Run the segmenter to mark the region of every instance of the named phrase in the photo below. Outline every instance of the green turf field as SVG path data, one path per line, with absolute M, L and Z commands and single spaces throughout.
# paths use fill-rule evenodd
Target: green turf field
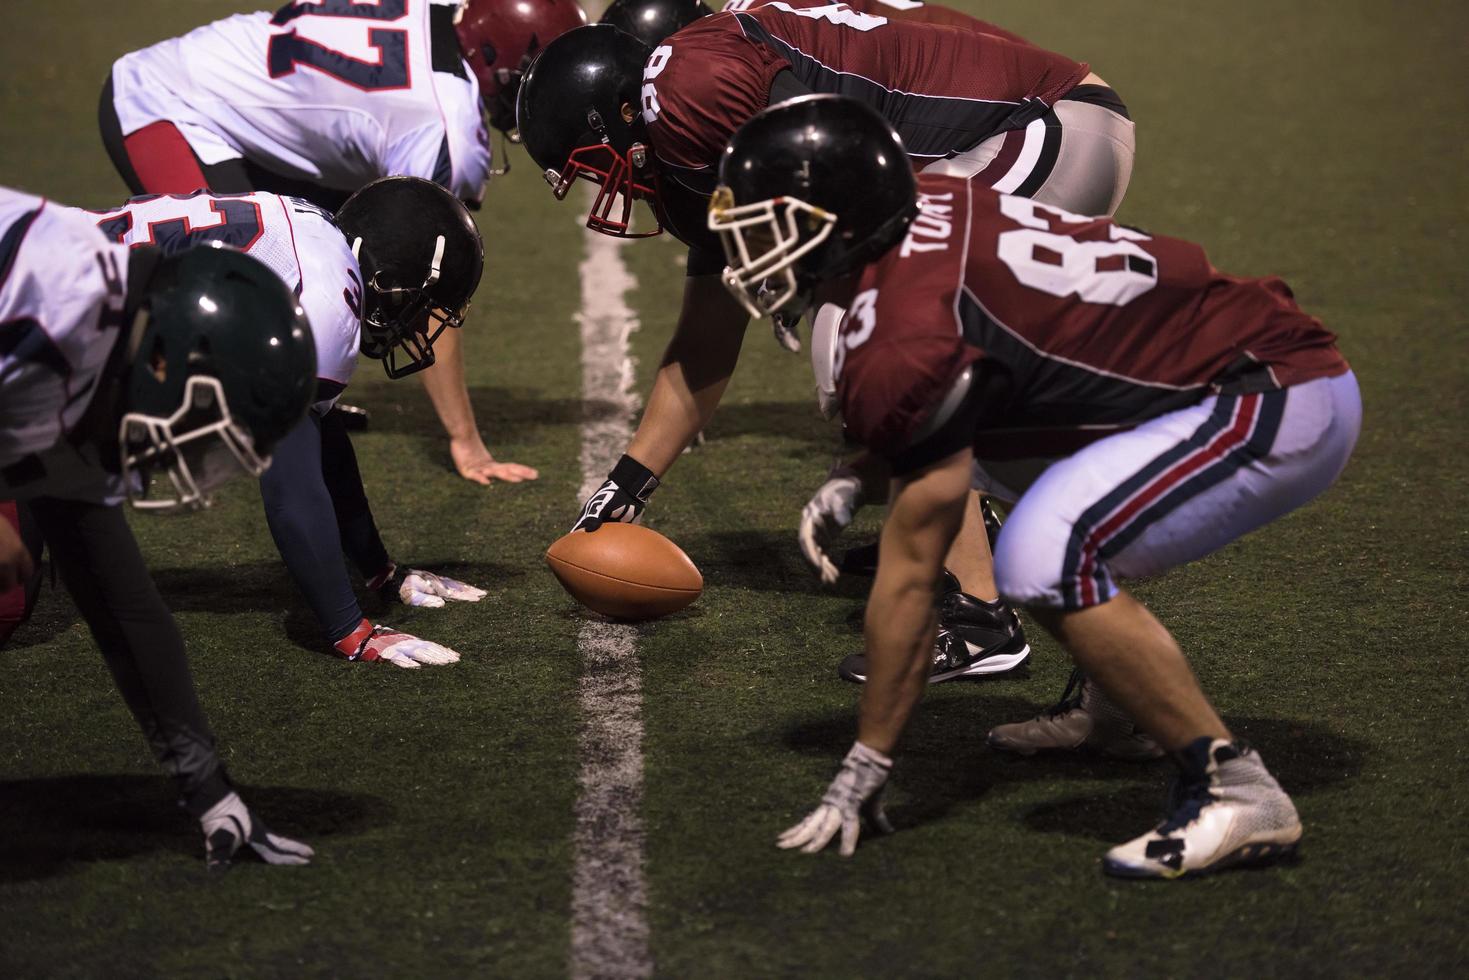
M 1207 244 L 1216 264 L 1237 274 L 1281 274 L 1336 332 L 1363 385 L 1366 425 L 1352 466 L 1328 495 L 1268 529 L 1137 591 L 1178 635 L 1215 702 L 1293 793 L 1307 830 L 1301 861 L 1289 867 L 1173 884 L 1111 882 L 1099 873 L 1101 852 L 1143 830 L 1160 807 L 1167 766 L 1005 759 L 983 747 L 986 728 L 1030 714 L 1058 696 L 1070 666 L 1040 632 L 1028 675 L 934 688 L 899 758 L 888 808 L 901 833 L 866 843 L 852 861 L 778 853 L 773 838 L 817 799 L 853 734 L 856 689 L 835 679 L 834 663 L 860 644 L 857 587 L 820 591 L 800 560 L 792 528 L 837 442 L 815 412 L 805 360 L 784 354 L 758 324 L 708 445 L 673 469 L 648 516 L 703 568 L 708 592 L 690 611 L 641 630 L 650 955 L 660 976 L 1364 975 L 1463 976 L 1469 968 L 1469 741 L 1463 733 L 1469 624 L 1469 440 L 1469 59 L 1469 8 L 1456 2 L 1164 4 L 957 0 L 956 4 L 1091 63 L 1126 99 L 1138 124 L 1139 158 L 1122 219 Z M 307 870 L 244 865 L 222 878 L 205 876 L 196 826 L 177 809 L 72 606 L 52 590 L 0 661 L 0 976 L 565 976 L 569 963 L 579 612 L 546 571 L 540 554 L 576 515 L 581 421 L 577 268 L 584 247 L 575 207 L 557 204 L 519 150 L 514 173 L 493 185 L 481 219 L 489 268 L 467 332 L 472 390 L 482 426 L 498 455 L 540 467 L 538 483 L 482 489 L 457 478 L 418 382 L 388 383 L 366 363 L 347 398 L 373 411 L 373 429 L 356 440 L 379 522 L 394 555 L 489 588 L 479 605 L 380 615 L 465 654 L 458 666 L 412 672 L 332 660 L 275 556 L 252 485 L 232 485 L 209 513 L 133 523 L 190 644 L 200 692 L 233 773 L 258 811 L 318 849 Z M 0 183 L 95 207 L 125 196 L 96 136 L 96 94 L 114 56 L 251 4 L 220 2 L 10 0 L 0 52 Z M 623 251 L 637 279 L 639 383 L 645 383 L 670 329 L 682 278 L 674 246 L 643 242 Z

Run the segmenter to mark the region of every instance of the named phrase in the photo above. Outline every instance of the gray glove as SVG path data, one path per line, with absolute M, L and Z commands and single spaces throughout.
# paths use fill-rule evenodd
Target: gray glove
M 883 810 L 882 795 L 892 764 L 892 759 L 856 741 L 843 761 L 841 769 L 826 791 L 819 806 L 778 838 L 777 845 L 783 849 L 799 847 L 803 853 L 814 853 L 824 849 L 840 829 L 840 854 L 846 858 L 854 853 L 864 817 L 882 833 L 891 833 L 893 829 Z

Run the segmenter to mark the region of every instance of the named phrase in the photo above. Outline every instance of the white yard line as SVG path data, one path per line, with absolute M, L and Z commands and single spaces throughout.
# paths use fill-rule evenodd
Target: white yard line
M 589 620 L 581 625 L 577 643 L 581 654 L 579 756 L 581 763 L 575 825 L 570 976 L 574 978 L 648 977 L 652 974 L 643 862 L 644 835 L 641 814 L 643 783 L 641 678 L 634 627 Z M 639 400 L 631 390 L 635 369 L 628 352 L 628 337 L 638 324 L 626 296 L 637 285 L 619 255 L 623 243 L 589 230 L 584 235 L 586 254 L 580 266 L 583 416 L 580 461 L 583 480 L 577 504 L 595 491 L 630 441 Z

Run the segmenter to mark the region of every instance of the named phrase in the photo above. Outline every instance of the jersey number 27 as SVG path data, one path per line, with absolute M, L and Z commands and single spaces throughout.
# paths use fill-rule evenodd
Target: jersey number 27
M 367 30 L 367 44 L 378 51 L 376 63 L 358 59 L 299 36 L 294 30 L 272 35 L 267 50 L 269 77 L 278 78 L 294 73 L 299 65 L 309 66 L 365 92 L 408 88 L 410 83 L 407 53 L 407 31 L 377 28 Z M 280 8 L 271 19 L 271 25 L 282 26 L 302 16 L 360 19 L 375 21 L 396 21 L 407 13 L 408 0 L 380 0 L 376 3 L 357 2 L 353 0 L 322 0 L 312 3 L 295 2 Z

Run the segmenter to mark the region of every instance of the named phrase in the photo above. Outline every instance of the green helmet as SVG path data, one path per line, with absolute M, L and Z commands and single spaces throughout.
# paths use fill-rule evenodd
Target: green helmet
M 119 441 L 124 477 L 137 507 L 163 509 L 208 505 L 208 491 L 241 472 L 257 477 L 268 466 L 271 449 L 302 419 L 315 394 L 316 350 L 306 315 L 289 289 L 267 266 L 247 255 L 212 242 L 163 258 L 144 288 L 140 319 L 131 334 Z M 175 493 L 156 499 L 140 499 L 150 471 L 166 473 Z

